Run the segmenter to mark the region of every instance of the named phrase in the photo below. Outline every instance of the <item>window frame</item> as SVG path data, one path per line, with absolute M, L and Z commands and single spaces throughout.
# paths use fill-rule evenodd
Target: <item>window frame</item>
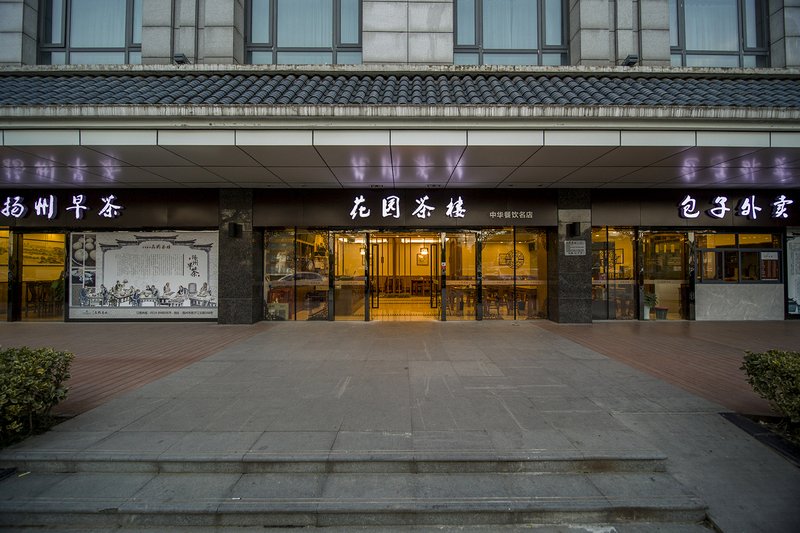
M 687 56 L 706 56 L 737 57 L 738 66 L 732 67 L 716 67 L 708 66 L 707 68 L 770 68 L 769 6 L 767 0 L 755 0 L 758 20 L 754 21 L 756 26 L 764 37 L 764 42 L 761 46 L 751 47 L 746 46 L 746 0 L 736 0 L 737 8 L 737 31 L 738 51 L 724 51 L 693 49 L 687 49 L 686 45 L 685 4 L 686 0 L 674 0 L 674 4 L 670 1 L 668 8 L 671 12 L 674 5 L 677 12 L 676 20 L 678 27 L 673 29 L 677 34 L 677 46 L 670 46 L 671 67 L 687 67 Z M 745 65 L 745 57 L 756 57 L 756 65 L 749 67 Z M 670 13 L 670 32 L 672 35 L 672 13 Z M 764 65 L 757 65 L 759 58 L 763 58 Z M 679 65 L 673 60 L 679 57 Z
M 696 259 L 698 267 L 697 283 L 706 284 L 783 284 L 784 274 L 783 258 L 784 250 L 783 246 L 773 247 L 754 247 L 743 245 L 740 241 L 741 232 L 735 234 L 735 245 L 712 248 L 704 247 L 697 247 Z M 765 252 L 777 253 L 778 275 L 776 279 L 760 279 L 761 255 Z M 744 253 L 757 253 L 759 269 L 758 273 L 759 279 L 744 279 L 742 269 L 742 257 Z M 722 258 L 722 262 L 717 265 L 717 269 L 721 269 L 721 278 L 706 279 L 704 275 L 706 258 L 706 253 L 712 253 Z M 735 280 L 725 279 L 725 254 L 736 254 L 737 263 L 737 275 Z M 771 235 L 774 239 L 780 235 L 767 231 L 764 235 Z M 746 232 L 748 234 L 759 232 Z
M 341 33 L 342 15 L 341 17 L 342 0 L 331 0 L 333 12 L 332 21 L 332 40 L 331 47 L 279 47 L 277 42 L 278 34 L 278 0 L 267 0 L 269 4 L 269 43 L 253 43 L 253 22 L 252 18 L 253 8 L 253 0 L 247 0 L 245 18 L 245 52 L 246 64 L 288 64 L 286 63 L 278 63 L 278 54 L 283 53 L 308 52 L 331 53 L 331 64 L 355 64 L 350 62 L 344 63 L 338 63 L 338 55 L 342 53 L 355 53 L 362 54 L 363 47 L 362 42 L 363 0 L 358 0 L 358 43 L 343 43 Z M 271 54 L 272 61 L 253 63 L 253 52 Z M 361 59 L 357 64 L 363 63 L 363 54 Z
M 63 0 L 63 8 L 61 22 L 61 41 L 57 43 L 45 43 L 42 38 L 46 33 L 47 26 L 45 22 L 47 11 L 47 0 L 41 0 L 39 4 L 38 27 L 40 38 L 38 39 L 37 64 L 49 65 L 60 64 L 85 64 L 83 63 L 71 63 L 70 58 L 73 53 L 94 53 L 103 52 L 124 54 L 124 64 L 141 64 L 142 43 L 133 43 L 134 27 L 134 10 L 137 0 L 126 0 L 125 31 L 125 45 L 121 47 L 79 47 L 70 45 L 72 28 L 70 23 L 73 6 L 73 0 Z M 53 63 L 51 59 L 53 53 L 64 53 L 64 63 Z M 140 60 L 135 63 L 131 62 L 131 54 L 138 54 Z M 140 2 L 140 10 L 143 10 L 143 2 Z M 96 64 L 107 64 L 105 63 L 92 63 Z M 141 27 L 139 31 L 141 36 Z
M 562 61 L 555 66 L 569 65 L 568 24 L 568 13 L 566 2 L 561 1 L 561 45 L 546 45 L 546 25 L 545 8 L 546 0 L 536 0 L 537 22 L 537 42 L 538 48 L 528 49 L 486 49 L 483 45 L 484 41 L 483 28 L 483 0 L 474 0 L 475 15 L 473 21 L 473 30 L 475 38 L 475 45 L 457 45 L 459 28 L 458 19 L 458 0 L 454 0 L 453 5 L 454 16 L 453 21 L 454 64 L 473 64 L 471 63 L 458 63 L 455 58 L 459 54 L 475 54 L 478 58 L 478 65 L 485 65 L 485 55 L 516 55 L 521 56 L 536 55 L 537 59 L 536 66 L 543 65 L 542 60 L 544 55 L 561 55 Z M 511 65 L 517 63 L 488 63 L 492 65 Z M 527 65 L 531 63 L 519 63 Z

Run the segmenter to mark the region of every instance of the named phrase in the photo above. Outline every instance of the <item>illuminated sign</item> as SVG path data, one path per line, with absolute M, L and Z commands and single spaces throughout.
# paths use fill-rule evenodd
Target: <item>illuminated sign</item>
M 7 196 L 2 201 L 0 212 L 4 217 L 19 219 L 23 218 L 30 212 L 23 196 Z M 57 218 L 58 211 L 57 198 L 51 194 L 37 197 L 33 202 L 35 216 L 46 218 L 50 220 Z M 99 207 L 97 215 L 107 218 L 118 218 L 124 208 L 119 202 L 115 195 L 111 194 L 100 198 Z M 82 194 L 72 195 L 72 204 L 64 209 L 72 213 L 76 220 L 83 220 L 86 211 L 93 209 L 87 205 L 87 196 Z
M 794 201 L 781 194 L 768 204 L 761 201 L 754 195 L 749 195 L 739 200 L 735 208 L 729 207 L 729 198 L 725 196 L 715 196 L 710 203 L 713 206 L 705 210 L 706 215 L 712 218 L 721 219 L 725 217 L 727 212 L 734 211 L 735 216 L 756 220 L 765 207 L 769 206 L 771 210 L 770 218 L 775 219 L 789 219 L 788 208 Z M 686 219 L 698 219 L 702 212 L 695 198 L 691 195 L 687 194 L 678 204 L 679 217 Z
M 381 214 L 382 218 L 400 218 L 401 211 L 400 198 L 397 196 L 389 196 L 381 199 Z M 446 206 L 445 215 L 450 218 L 465 218 L 467 211 L 462 196 L 455 198 L 451 197 L 449 202 Z M 429 218 L 436 207 L 428 203 L 430 199 L 428 195 L 424 195 L 415 199 L 416 207 L 411 215 L 418 218 L 423 219 Z M 366 200 L 363 194 L 354 198 L 352 208 L 349 213 L 351 219 L 362 218 L 369 218 L 372 211 L 366 204 Z

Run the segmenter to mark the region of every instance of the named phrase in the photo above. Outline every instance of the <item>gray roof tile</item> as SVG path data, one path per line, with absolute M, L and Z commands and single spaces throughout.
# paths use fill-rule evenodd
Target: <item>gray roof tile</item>
M 298 74 L 198 74 L 194 73 L 166 74 L 22 74 L 0 75 L 0 106 L 46 105 L 184 105 L 189 104 L 270 105 L 547 105 L 598 106 L 602 105 L 775 107 L 800 108 L 800 80 L 761 78 L 621 77 L 554 74 L 383 75 L 365 74 L 314 75 Z

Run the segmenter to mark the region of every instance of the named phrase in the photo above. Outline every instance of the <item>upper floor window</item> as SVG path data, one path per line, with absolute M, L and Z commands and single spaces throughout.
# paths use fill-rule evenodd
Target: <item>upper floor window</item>
M 248 62 L 255 64 L 358 64 L 362 63 L 361 42 L 361 0 L 249 0 L 247 24 L 248 32 L 246 49 Z
M 141 64 L 142 0 L 43 0 L 40 5 L 40 27 L 39 64 Z
M 560 0 L 455 0 L 455 32 L 454 63 L 478 65 L 568 65 L 566 39 L 564 2 Z
M 731 67 L 748 68 L 769 66 L 768 39 L 768 17 L 766 0 L 670 0 L 670 28 L 671 62 L 672 66 L 705 67 Z

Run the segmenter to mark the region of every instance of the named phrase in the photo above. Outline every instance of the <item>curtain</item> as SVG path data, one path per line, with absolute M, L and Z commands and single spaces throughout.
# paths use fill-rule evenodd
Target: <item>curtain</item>
M 685 20 L 685 50 L 726 51 L 738 52 L 739 48 L 739 33 L 737 0 L 685 0 L 684 14 Z
M 332 0 L 278 0 L 278 47 L 306 47 L 331 48 L 333 44 L 332 40 L 333 18 Z
M 71 47 L 90 48 L 121 48 L 126 46 L 126 0 L 73 0 L 71 5 L 70 22 L 70 43 Z
M 538 49 L 537 20 L 537 0 L 483 0 L 483 43 L 484 49 Z

